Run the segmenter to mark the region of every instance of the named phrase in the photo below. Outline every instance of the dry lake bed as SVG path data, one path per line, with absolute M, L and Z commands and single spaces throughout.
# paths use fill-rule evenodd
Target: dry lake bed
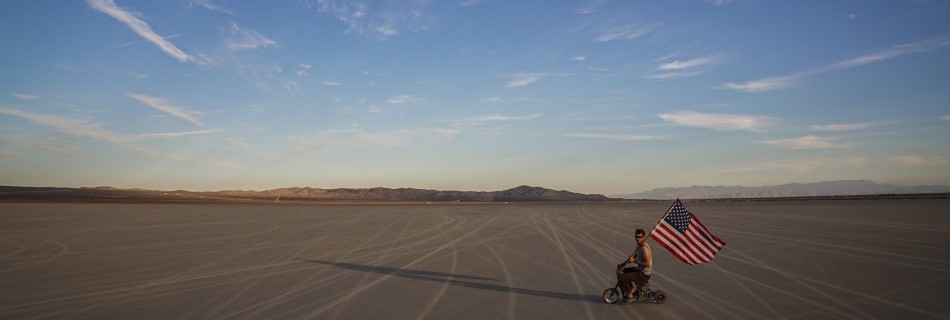
M 600 293 L 615 284 L 614 266 L 634 249 L 633 229 L 653 227 L 673 202 L 610 203 L 374 205 L 81 204 L 0 203 L 0 319 L 271 319 L 611 319 L 615 318 L 736 319 L 907 319 L 950 318 L 950 199 L 890 200 L 759 201 L 755 202 L 684 202 L 726 246 L 711 263 L 696 266 L 682 263 L 653 241 L 655 271 L 651 285 L 668 293 L 666 304 L 607 305 L 600 301 Z

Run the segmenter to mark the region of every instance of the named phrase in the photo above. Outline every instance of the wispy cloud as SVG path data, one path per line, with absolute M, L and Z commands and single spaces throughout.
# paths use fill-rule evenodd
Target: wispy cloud
M 698 71 L 691 71 L 689 72 L 672 72 L 657 74 L 647 77 L 647 79 L 661 80 L 681 78 L 689 77 L 698 75 L 703 73 Z
M 191 60 L 191 57 L 161 36 L 155 33 L 148 24 L 139 18 L 137 14 L 121 8 L 115 4 L 114 0 L 87 0 L 87 3 L 94 9 L 104 13 L 125 24 L 137 34 L 146 40 L 150 41 L 167 54 L 179 61 L 184 62 Z
M 494 124 L 508 122 L 529 121 L 538 119 L 542 117 L 542 113 L 533 113 L 535 114 L 523 115 L 507 115 L 495 114 L 450 120 L 456 128 L 470 128 L 484 126 L 488 124 Z
M 733 2 L 735 0 L 704 0 L 705 3 L 710 3 L 716 6 L 724 6 L 729 4 Z
M 483 1 L 484 0 L 466 0 L 468 1 L 463 1 L 459 3 L 459 6 L 466 7 L 470 7 L 478 5 L 479 3 Z
M 647 77 L 648 79 L 661 80 L 689 77 L 698 75 L 704 73 L 704 66 L 707 66 L 715 62 L 718 58 L 714 56 L 708 56 L 682 61 L 677 60 L 660 64 L 656 69 L 660 71 L 664 71 L 664 73 L 657 74 Z
M 724 84 L 725 89 L 726 88 L 744 92 L 761 92 L 777 90 L 791 86 L 795 81 L 799 79 L 802 75 L 792 75 L 794 76 L 773 77 L 769 77 L 741 83 L 728 83 Z
M 652 32 L 656 29 L 655 25 L 633 24 L 614 28 L 607 31 L 603 34 L 596 37 L 593 41 L 600 42 L 607 42 L 625 40 L 633 40 L 644 36 Z
M 950 115 L 944 115 L 946 116 L 942 116 L 941 119 L 945 121 L 950 121 Z
M 135 45 L 140 44 L 150 43 L 150 41 L 146 40 L 139 40 L 137 41 L 133 41 L 117 45 L 112 46 L 105 49 L 114 49 L 126 47 Z M 163 39 L 169 39 L 178 37 L 181 35 L 170 35 L 168 36 L 164 36 Z
M 39 98 L 39 96 L 35 95 L 24 94 L 20 93 L 12 93 L 11 96 L 15 97 L 22 100 L 35 100 Z
M 227 46 L 228 50 L 233 52 L 247 50 L 276 45 L 275 41 L 255 31 L 242 29 L 237 23 L 232 23 L 231 30 L 231 38 L 227 40 Z
M 875 126 L 879 124 L 873 123 L 855 123 L 853 124 L 838 124 L 816 125 L 812 125 L 811 128 L 812 130 L 821 131 L 848 131 L 859 130 L 869 128 Z
M 938 155 L 895 155 L 887 157 L 889 162 L 900 166 L 919 167 L 946 166 L 950 166 L 950 158 Z
M 112 132 L 102 129 L 99 125 L 85 121 L 70 118 L 46 115 L 29 112 L 16 109 L 4 108 L 0 108 L 0 114 L 5 114 L 21 118 L 34 123 L 54 128 L 61 131 L 75 136 L 91 138 L 113 143 L 119 143 L 125 140 L 121 136 Z
M 662 64 L 657 67 L 658 70 L 680 70 L 684 69 L 693 68 L 706 65 L 716 60 L 712 57 L 703 57 L 684 61 L 675 61 Z
M 811 135 L 790 139 L 768 140 L 756 141 L 759 143 L 790 149 L 827 149 L 848 148 L 852 146 L 852 144 L 837 138 L 819 137 Z
M 437 128 L 417 128 L 370 132 L 357 128 L 349 129 L 334 129 L 298 136 L 290 137 L 291 141 L 300 149 L 354 148 L 395 147 L 410 145 L 421 141 L 432 140 L 450 140 L 462 131 L 453 129 Z
M 386 147 L 392 147 L 406 145 L 416 141 L 433 139 L 442 140 L 449 140 L 456 136 L 460 131 L 452 129 L 434 128 L 419 128 L 417 129 L 402 129 L 380 132 L 357 132 L 352 135 L 352 139 L 348 142 L 354 146 L 365 147 L 383 146 Z
M 479 122 L 491 122 L 512 121 L 516 121 L 531 120 L 540 118 L 543 114 L 537 113 L 529 115 L 521 116 L 505 116 L 498 114 L 489 115 L 485 116 L 481 116 L 466 118 L 458 120 L 458 122 L 464 122 L 468 123 Z
M 397 95 L 399 96 L 395 96 L 388 98 L 387 102 L 391 104 L 399 104 L 407 102 L 415 98 L 411 95 Z
M 49 137 L 39 140 L 37 140 L 27 143 L 28 147 L 39 149 L 59 154 L 71 156 L 80 153 L 82 149 L 69 139 L 57 137 Z
M 776 119 L 771 117 L 751 115 L 733 114 L 707 113 L 692 111 L 680 111 L 678 112 L 659 114 L 660 118 L 673 123 L 685 126 L 709 129 L 720 131 L 759 131 L 775 123 Z
M 189 6 L 199 6 L 211 11 L 220 12 L 229 15 L 234 15 L 233 11 L 227 8 L 214 4 L 213 4 L 211 0 L 190 0 Z
M 130 93 L 129 96 L 151 107 L 180 119 L 187 121 L 199 126 L 204 126 L 204 124 L 193 114 L 177 106 L 171 104 L 161 98 L 153 97 L 141 94 Z
M 601 5 L 606 1 L 604 0 L 592 0 L 594 1 L 590 1 L 590 3 L 583 7 L 576 9 L 574 12 L 578 14 L 590 14 L 596 12 Z
M 18 117 L 37 124 L 53 128 L 70 135 L 83 138 L 90 138 L 99 141 L 105 142 L 132 151 L 150 155 L 179 160 L 230 167 L 236 166 L 227 162 L 210 159 L 201 159 L 185 157 L 173 154 L 163 153 L 147 147 L 131 143 L 129 142 L 136 140 L 135 136 L 131 137 L 125 136 L 102 128 L 101 125 L 88 121 L 56 116 L 40 114 L 14 109 L 0 107 L 0 114 L 4 114 Z
M 721 171 L 724 173 L 741 174 L 756 173 L 766 173 L 773 174 L 779 172 L 790 172 L 799 174 L 810 173 L 826 170 L 837 170 L 841 168 L 849 168 L 862 167 L 867 165 L 869 161 L 867 158 L 857 157 L 845 157 L 843 158 L 824 158 L 808 159 L 799 161 L 779 162 L 749 163 L 743 163 L 736 167 Z
M 205 136 L 215 132 L 215 130 L 198 130 L 196 131 L 177 132 L 167 133 L 159 133 L 141 134 L 137 135 L 127 136 L 123 138 L 126 141 L 137 141 L 153 139 L 183 138 Z
M 513 74 L 505 77 L 509 79 L 509 81 L 506 85 L 507 88 L 513 88 L 525 86 L 537 82 L 540 78 L 545 76 L 545 74 L 539 73 L 519 73 L 517 74 Z
M 596 133 L 571 133 L 566 136 L 572 137 L 594 139 L 608 140 L 619 141 L 637 141 L 660 140 L 664 140 L 672 138 L 668 136 L 637 135 L 610 134 Z
M 876 52 L 871 54 L 848 59 L 832 64 L 811 69 L 791 75 L 766 77 L 762 79 L 739 83 L 727 83 L 723 85 L 726 88 L 746 92 L 760 92 L 776 90 L 791 86 L 794 82 L 806 77 L 835 71 L 857 67 L 869 64 L 881 62 L 912 54 L 933 51 L 950 45 L 950 36 L 940 37 L 896 46 Z
M 302 77 L 306 77 L 310 74 L 308 74 L 308 70 L 310 70 L 312 66 L 308 64 L 299 64 L 299 69 L 295 72 L 297 76 Z
M 414 31 L 424 31 L 429 29 L 429 22 L 424 13 L 426 8 L 430 5 L 430 1 L 403 1 L 389 2 L 385 5 L 381 5 L 375 2 L 365 2 L 353 0 L 317 0 L 317 8 L 318 12 L 334 16 L 347 27 L 346 33 L 353 33 L 358 35 L 369 34 L 375 35 L 381 38 L 387 38 L 400 34 L 403 30 Z M 373 5 L 378 5 L 383 9 L 378 9 Z M 472 6 L 476 2 L 471 2 Z

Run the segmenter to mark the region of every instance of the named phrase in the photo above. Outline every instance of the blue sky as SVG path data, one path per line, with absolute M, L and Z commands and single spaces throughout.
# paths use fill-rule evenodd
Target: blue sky
M 523 184 L 588 193 L 633 193 L 655 188 L 700 185 L 756 186 L 852 179 L 907 185 L 950 184 L 950 2 L 937 0 L 857 1 L 692 0 L 688 1 L 510 1 L 488 0 L 411 1 L 359 1 L 337 0 L 261 1 L 192 0 L 146 1 L 101 0 L 49 1 L 0 1 L 0 185 L 216 190 L 291 187 L 405 187 L 452 190 L 501 190 Z

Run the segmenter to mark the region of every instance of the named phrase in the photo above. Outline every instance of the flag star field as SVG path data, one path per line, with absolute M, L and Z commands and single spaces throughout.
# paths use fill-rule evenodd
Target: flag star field
M 691 214 L 688 213 L 685 208 L 681 203 L 678 202 L 671 208 L 670 212 L 664 219 L 678 231 L 681 233 L 685 232 L 688 227 L 690 222 Z

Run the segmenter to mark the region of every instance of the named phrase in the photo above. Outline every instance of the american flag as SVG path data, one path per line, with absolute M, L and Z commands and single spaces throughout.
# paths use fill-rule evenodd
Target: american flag
M 716 254 L 720 251 L 726 243 L 713 235 L 709 231 L 699 220 L 696 216 L 687 211 L 680 200 L 676 200 L 664 217 L 652 231 L 650 237 L 668 250 L 680 260 L 689 264 L 697 264 L 711 261 Z

